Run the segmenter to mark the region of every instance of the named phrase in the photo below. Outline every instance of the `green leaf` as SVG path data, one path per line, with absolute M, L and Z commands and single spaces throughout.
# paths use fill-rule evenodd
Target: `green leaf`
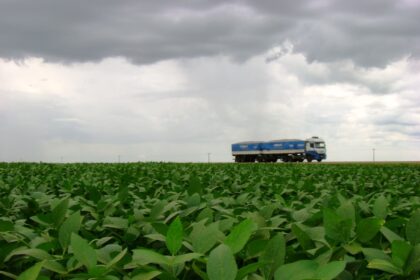
M 44 261 L 37 263 L 33 266 L 26 270 L 18 276 L 17 280 L 36 280 L 43 266 Z
M 419 208 L 412 216 L 409 220 L 406 226 L 406 236 L 409 242 L 413 245 L 420 243 L 420 210 Z
M 192 267 L 193 271 L 202 279 L 205 280 L 209 280 L 209 278 L 206 273 L 199 268 L 196 264 L 197 263 L 193 262 Z
M 353 255 L 355 255 L 361 252 L 363 248 L 362 247 L 359 243 L 355 242 L 351 242 L 353 243 L 345 244 L 342 247 L 348 252 Z
M 370 261 L 371 260 L 376 259 L 380 259 L 388 261 L 391 261 L 391 258 L 381 250 L 374 248 L 363 248 L 362 251 L 365 256 L 366 260 Z
M 210 252 L 209 258 L 207 264 L 207 274 L 210 280 L 234 280 L 237 274 L 238 269 L 236 264 L 235 259 L 231 250 L 227 245 L 221 244 Z
M 340 217 L 341 220 L 347 220 L 347 219 L 351 220 L 352 228 L 354 228 L 355 224 L 355 209 L 353 203 L 350 201 L 344 201 L 340 206 L 336 211 L 336 212 Z
M 260 262 L 263 266 L 262 272 L 266 279 L 271 279 L 275 272 L 277 268 L 281 266 L 284 262 L 286 252 L 285 245 L 285 240 L 282 234 L 278 233 L 268 242 L 265 249 L 262 253 L 259 259 L 259 264 Z
M 17 276 L 9 272 L 4 271 L 0 271 L 0 275 L 6 276 L 7 277 L 11 279 L 17 279 Z
M 51 217 L 54 224 L 57 227 L 61 224 L 65 217 L 66 213 L 68 209 L 69 202 L 69 198 L 65 198 L 56 205 L 52 210 Z
M 156 277 L 162 273 L 163 272 L 157 271 L 149 271 L 151 272 L 140 273 L 132 277 L 131 276 L 131 280 L 150 280 Z
M 81 224 L 82 219 L 79 211 L 75 212 L 64 221 L 59 229 L 58 236 L 59 241 L 63 249 L 67 248 L 70 241 L 70 238 L 72 233 L 76 233 L 79 231 Z
M 360 220 L 357 226 L 356 231 L 358 238 L 361 242 L 365 243 L 371 240 L 379 231 L 383 224 L 383 220 L 373 217 L 364 219 Z
M 283 265 L 276 270 L 274 276 L 274 280 L 298 280 L 311 279 L 315 273 L 319 265 L 315 261 L 311 260 L 301 260 L 295 262 Z
M 262 268 L 262 264 L 260 263 L 251 263 L 253 264 L 249 264 L 239 269 L 236 277 L 235 280 L 240 280 L 244 279 L 247 275 L 256 272 L 261 266 Z
M 172 264 L 176 265 L 181 264 L 183 264 L 192 260 L 195 259 L 196 259 L 203 255 L 202 254 L 196 253 L 189 253 L 185 254 L 176 256 L 169 257 L 172 258 Z
M 413 249 L 411 252 L 410 256 L 406 264 L 406 268 L 405 269 L 407 274 L 411 274 L 413 272 L 419 272 L 420 270 L 420 244 L 417 244 Z
M 164 209 L 167 203 L 167 201 L 161 200 L 163 201 L 158 201 L 153 207 L 151 210 L 150 215 L 150 219 L 154 220 L 159 218 L 159 217 L 164 211 Z
M 403 273 L 402 269 L 396 266 L 391 262 L 386 260 L 380 259 L 374 259 L 370 261 L 367 266 L 369 268 L 375 269 L 387 272 L 393 274 L 398 275 L 402 275 Z
M 304 250 L 308 250 L 314 247 L 314 244 L 311 239 L 306 233 L 306 232 L 302 230 L 298 224 L 292 224 L 291 231 L 292 229 L 292 232 L 296 237 L 300 245 Z
M 312 260 L 301 260 L 290 264 L 286 264 L 277 269 L 275 273 L 275 280 L 301 280 L 308 279 L 327 280 L 331 280 L 336 278 L 340 273 L 344 271 L 345 267 L 345 261 L 334 261 L 323 265 L 319 265 L 316 261 Z
M 201 183 L 199 179 L 196 175 L 191 175 L 190 178 L 189 182 L 189 186 L 187 190 L 187 191 L 189 195 L 193 195 L 194 193 L 201 194 L 203 189 Z
M 169 265 L 169 259 L 165 256 L 151 250 L 145 249 L 135 249 L 134 251 L 133 249 L 133 254 L 132 258 L 134 263 L 142 265 L 146 265 L 151 263 Z
M 4 260 L 6 262 L 12 258 L 13 256 L 22 255 L 30 256 L 39 260 L 52 260 L 53 258 L 49 253 L 43 250 L 35 248 L 19 248 L 17 249 L 12 251 Z
M 392 262 L 397 266 L 403 270 L 408 259 L 413 248 L 412 246 L 405 241 L 395 240 L 392 244 Z
M 397 234 L 392 231 L 385 226 L 382 226 L 380 230 L 381 232 L 390 243 L 391 243 L 396 240 L 405 240 Z
M 335 241 L 341 242 L 345 242 L 349 240 L 351 235 L 353 221 L 350 218 L 346 219 L 341 218 L 334 210 L 327 208 L 323 209 L 323 220 L 325 231 L 326 236 L 330 238 Z
M 126 248 L 122 251 L 116 256 L 108 263 L 106 265 L 107 268 L 109 268 L 113 266 L 119 262 L 125 255 L 127 252 L 127 248 Z
M 44 263 L 43 267 L 46 269 L 59 274 L 67 274 L 67 272 L 64 266 L 58 262 L 56 261 L 50 260 L 46 260 Z
M 105 217 L 103 222 L 103 226 L 108 228 L 123 229 L 127 229 L 128 227 L 128 220 L 124 218 L 118 217 Z
M 171 224 L 168 229 L 166 236 L 166 245 L 168 249 L 172 255 L 175 255 L 181 247 L 184 234 L 182 224 L 178 216 Z
M 213 223 L 208 226 L 205 225 L 205 220 L 202 221 L 193 225 L 193 229 L 190 234 L 190 238 L 195 252 L 200 253 L 205 253 L 209 250 L 217 243 L 220 232 L 218 229 L 218 223 Z
M 72 232 L 71 237 L 71 245 L 73 252 L 74 255 L 77 260 L 89 269 L 95 267 L 97 262 L 97 256 L 95 251 L 89 244 L 89 243 L 78 235 Z
M 334 279 L 342 272 L 343 272 L 346 266 L 346 262 L 344 261 L 334 261 L 323 265 L 319 266 L 314 275 L 313 278 L 318 279 L 325 280 L 329 280 Z
M 245 245 L 254 231 L 257 229 L 257 225 L 251 220 L 250 219 L 246 219 L 234 227 L 226 238 L 224 242 L 226 245 L 230 247 L 233 253 L 235 254 L 241 250 Z
M 388 214 L 388 206 L 389 204 L 386 198 L 382 195 L 375 200 L 373 207 L 373 212 L 375 216 L 379 219 L 385 220 Z

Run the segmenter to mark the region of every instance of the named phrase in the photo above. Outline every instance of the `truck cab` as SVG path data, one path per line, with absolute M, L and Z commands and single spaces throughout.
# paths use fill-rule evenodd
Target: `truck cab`
M 317 136 L 312 137 L 305 140 L 305 152 L 307 161 L 310 162 L 313 160 L 318 160 L 316 161 L 320 162 L 324 159 L 326 159 L 326 148 L 325 141 Z

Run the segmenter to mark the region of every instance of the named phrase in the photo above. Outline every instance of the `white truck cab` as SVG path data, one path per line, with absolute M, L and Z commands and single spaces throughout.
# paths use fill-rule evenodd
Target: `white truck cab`
M 325 141 L 317 136 L 312 137 L 305 140 L 305 148 L 306 158 L 309 163 L 313 160 L 317 160 L 319 162 L 320 162 L 324 159 L 326 159 L 326 148 Z

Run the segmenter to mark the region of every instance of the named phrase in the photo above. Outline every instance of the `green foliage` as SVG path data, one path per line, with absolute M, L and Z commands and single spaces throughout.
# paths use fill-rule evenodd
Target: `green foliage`
M 243 280 L 282 279 L 338 279 L 342 280 L 373 279 L 420 279 L 420 165 L 416 164 L 183 164 L 159 163 L 107 164 L 52 164 L 0 163 L 0 279 L 124 279 L 128 280 L 221 279 Z
M 233 253 L 229 247 L 223 244 L 222 244 L 210 252 L 209 258 L 207 264 L 207 273 L 210 280 L 234 280 L 236 277 L 238 269 L 237 270 L 237 265 L 234 258 Z
M 75 257 L 78 261 L 89 269 L 95 267 L 97 260 L 97 258 L 96 253 L 94 249 L 90 247 L 89 243 L 78 235 L 74 233 L 72 233 L 71 238 L 71 246 Z
M 179 218 L 178 216 L 171 224 L 168 229 L 166 237 L 166 245 L 171 254 L 174 255 L 178 252 L 182 245 L 183 235 L 183 227 Z

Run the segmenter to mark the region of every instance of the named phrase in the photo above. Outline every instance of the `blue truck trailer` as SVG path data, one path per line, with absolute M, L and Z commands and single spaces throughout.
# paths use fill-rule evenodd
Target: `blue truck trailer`
M 314 136 L 305 140 L 293 139 L 283 139 L 264 142 L 258 141 L 249 141 L 232 144 L 232 155 L 235 159 L 235 162 L 276 162 L 280 160 L 284 162 L 302 162 L 306 160 L 309 162 L 315 160 L 319 162 L 327 158 L 325 141 L 318 137 Z

